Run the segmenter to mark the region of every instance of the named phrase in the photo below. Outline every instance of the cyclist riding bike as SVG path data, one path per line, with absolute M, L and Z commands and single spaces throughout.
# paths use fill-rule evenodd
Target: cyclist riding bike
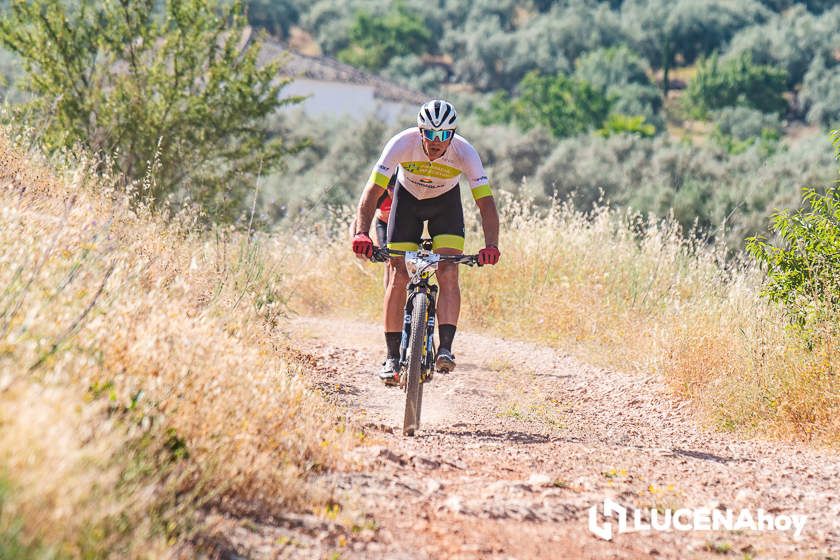
M 422 106 L 417 117 L 418 126 L 404 130 L 388 141 L 362 194 L 357 212 L 352 249 L 358 255 L 371 256 L 374 244 L 368 234 L 379 200 L 396 170 L 396 181 L 388 220 L 386 241 L 389 249 L 407 251 L 418 250 L 425 222 L 432 239 L 433 250 L 438 254 L 454 255 L 463 254 L 465 232 L 459 185 L 460 176 L 465 174 L 480 213 L 485 245 L 479 252 L 479 264 L 496 264 L 501 256 L 498 247 L 499 217 L 486 173 L 477 152 L 468 141 L 456 133 L 457 114 L 451 103 L 441 100 L 432 100 Z M 398 379 L 400 347 L 408 274 L 403 257 L 392 257 L 389 261 L 389 279 L 384 298 L 384 323 L 387 354 L 380 376 L 388 385 Z M 438 303 L 439 346 L 435 365 L 438 370 L 448 372 L 455 368 L 452 346 L 460 310 L 460 294 L 457 263 L 441 263 L 437 275 L 440 293 Z

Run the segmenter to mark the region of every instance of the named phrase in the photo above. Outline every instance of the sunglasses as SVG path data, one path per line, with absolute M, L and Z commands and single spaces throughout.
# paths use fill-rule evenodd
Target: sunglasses
M 435 141 L 435 140 L 443 142 L 447 141 L 454 135 L 454 130 L 435 130 L 423 129 L 422 133 L 425 139 L 429 141 Z

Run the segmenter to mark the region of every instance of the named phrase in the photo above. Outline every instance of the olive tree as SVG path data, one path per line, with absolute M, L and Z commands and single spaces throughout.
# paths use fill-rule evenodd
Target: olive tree
M 635 49 L 647 58 L 652 67 L 663 70 L 663 89 L 666 94 L 670 87 L 670 70 L 679 58 L 685 63 L 689 63 L 701 56 L 707 55 L 726 44 L 738 30 L 766 20 L 771 15 L 768 10 L 753 0 L 710 0 L 702 3 L 691 0 L 626 0 L 622 6 L 622 19 L 625 23 L 626 31 Z
M 800 84 L 812 61 L 819 56 L 831 58 L 840 40 L 840 6 L 819 16 L 810 13 L 801 5 L 796 5 L 790 9 L 773 17 L 764 24 L 746 28 L 733 37 L 729 47 L 722 56 L 723 60 L 736 59 L 746 54 L 750 55 L 755 63 L 779 67 L 787 71 L 787 86 L 791 89 Z
M 14 0 L 0 22 L 0 44 L 20 56 L 27 75 L 22 86 L 34 96 L 26 108 L 37 115 L 45 146 L 51 150 L 80 145 L 96 155 L 114 158 L 119 169 L 129 181 L 141 179 L 151 171 L 153 180 L 144 181 L 145 195 L 159 205 L 170 196 L 191 198 L 221 218 L 234 219 L 256 174 L 281 166 L 284 156 L 298 148 L 269 130 L 265 116 L 298 99 L 279 96 L 286 81 L 277 79 L 278 63 L 258 64 L 259 44 L 245 41 L 246 17 L 241 3 L 218 3 L 212 0 L 108 0 L 97 3 L 69 3 L 58 0 Z
M 804 78 L 800 95 L 800 99 L 807 115 L 808 122 L 819 125 L 826 129 L 840 126 L 840 64 L 829 64 L 824 57 L 818 56 L 813 62 Z
M 693 115 L 700 118 L 705 118 L 710 110 L 736 106 L 752 107 L 766 113 L 783 113 L 788 106 L 784 96 L 786 76 L 784 70 L 768 65 L 753 64 L 750 54 L 720 63 L 716 54 L 701 63 L 695 76 L 689 84 L 685 96 L 685 103 Z
M 248 20 L 251 25 L 265 29 L 269 33 L 281 38 L 288 38 L 291 26 L 298 21 L 300 13 L 298 6 L 291 0 L 248 0 L 247 5 L 247 12 Z
M 647 121 L 655 124 L 661 128 L 663 124 L 658 114 L 662 104 L 660 92 L 649 77 L 650 68 L 647 62 L 635 52 L 623 45 L 618 47 L 613 47 L 591 51 L 580 57 L 576 63 L 575 77 L 590 83 L 610 99 L 612 112 L 617 114 L 643 116 Z

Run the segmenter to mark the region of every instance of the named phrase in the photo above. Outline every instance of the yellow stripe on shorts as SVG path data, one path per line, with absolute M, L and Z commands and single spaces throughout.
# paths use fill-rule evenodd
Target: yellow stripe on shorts
M 464 247 L 464 238 L 460 236 L 449 234 L 441 234 L 433 237 L 433 251 L 442 248 L 456 249 L 457 250 L 463 251 Z
M 416 251 L 419 249 L 419 245 L 417 243 L 409 242 L 389 242 L 387 245 L 389 249 L 397 250 L 402 251 Z

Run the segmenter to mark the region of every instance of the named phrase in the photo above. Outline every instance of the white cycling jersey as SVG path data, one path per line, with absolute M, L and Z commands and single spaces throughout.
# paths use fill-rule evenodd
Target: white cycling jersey
M 396 168 L 398 182 L 417 199 L 425 199 L 437 197 L 456 187 L 462 174 L 466 176 L 475 200 L 493 195 L 483 165 L 474 147 L 460 135 L 456 134 L 443 156 L 431 162 L 423 149 L 421 134 L 418 127 L 412 127 L 394 136 L 386 145 L 371 174 L 371 181 L 385 190 Z

